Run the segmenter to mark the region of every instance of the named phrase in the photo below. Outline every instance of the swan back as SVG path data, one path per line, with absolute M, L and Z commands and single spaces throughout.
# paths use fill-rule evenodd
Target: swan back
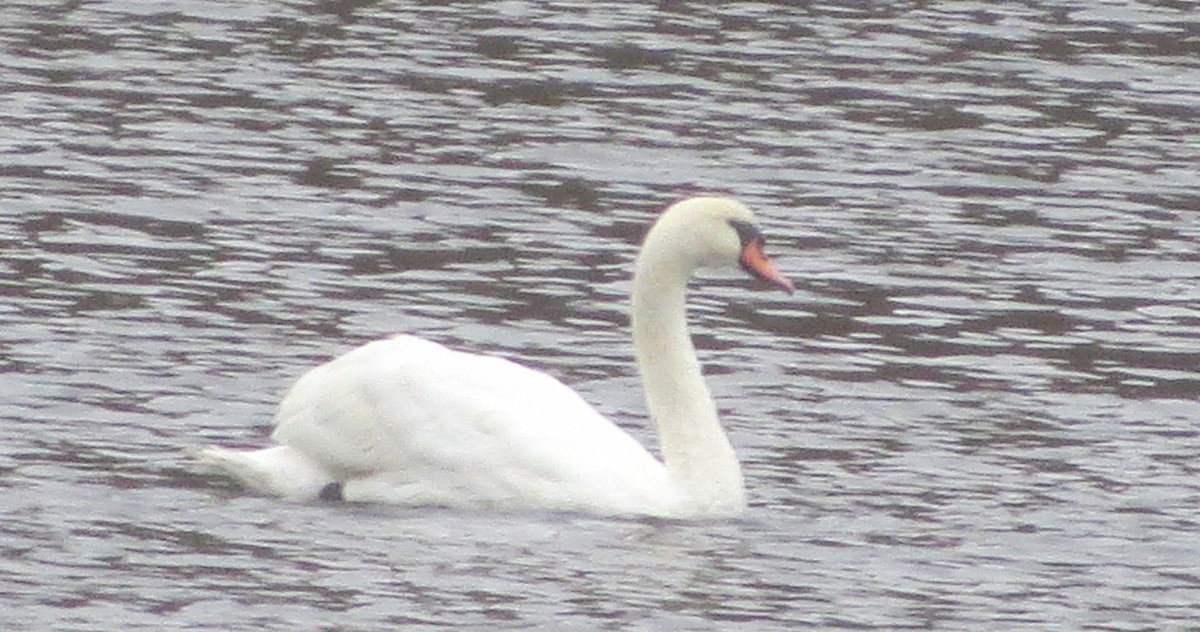
M 460 352 L 413 336 L 402 335 L 366 344 L 309 372 L 297 382 L 282 401 L 275 420 L 274 440 L 302 453 L 344 483 L 343 496 L 348 500 L 398 503 L 581 510 L 604 513 L 672 514 L 675 502 L 662 465 L 632 437 L 609 422 L 575 392 L 551 376 L 498 357 Z

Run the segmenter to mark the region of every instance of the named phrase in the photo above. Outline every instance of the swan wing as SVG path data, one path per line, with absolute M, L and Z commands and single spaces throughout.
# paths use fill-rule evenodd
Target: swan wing
M 599 414 L 576 393 L 551 376 L 498 357 L 460 352 L 414 336 L 402 335 L 369 343 L 310 371 L 294 384 L 276 414 L 274 440 L 300 452 L 345 482 L 346 498 L 409 503 L 424 502 L 466 506 L 487 503 L 497 505 L 621 511 L 651 511 L 671 496 L 665 468 L 632 437 Z

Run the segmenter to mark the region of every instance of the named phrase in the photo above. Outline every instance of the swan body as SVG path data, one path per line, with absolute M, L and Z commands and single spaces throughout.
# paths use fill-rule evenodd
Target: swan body
M 658 460 L 631 436 L 598 413 L 574 391 L 549 375 L 499 357 L 461 352 L 406 334 L 368 343 L 306 373 L 288 392 L 275 415 L 274 447 L 252 451 L 206 448 L 198 459 L 256 491 L 299 500 L 334 497 L 350 501 L 504 509 L 542 509 L 667 516 L 736 515 L 746 504 L 740 464 L 722 429 L 686 327 L 685 285 L 696 268 L 737 266 L 789 292 L 793 286 L 766 259 L 756 221 L 749 209 L 729 198 L 705 197 L 688 199 L 667 209 L 648 233 L 636 263 L 632 304 L 632 324 L 635 352 L 651 417 L 657 422 L 663 461 Z

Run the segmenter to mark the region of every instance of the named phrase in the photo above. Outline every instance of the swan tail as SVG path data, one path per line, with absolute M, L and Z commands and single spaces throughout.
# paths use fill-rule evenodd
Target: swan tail
M 246 487 L 257 492 L 302 501 L 329 499 L 332 493 L 340 493 L 340 483 L 316 462 L 302 453 L 287 446 L 278 446 L 259 450 L 244 451 L 215 447 L 204 448 L 195 452 L 194 458 L 203 469 L 231 477 Z

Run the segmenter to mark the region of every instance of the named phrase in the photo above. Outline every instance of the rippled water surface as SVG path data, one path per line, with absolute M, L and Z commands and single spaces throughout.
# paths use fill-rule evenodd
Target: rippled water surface
M 1189 630 L 1200 616 L 1200 13 L 1185 1 L 693 3 L 493 2 L 480 3 L 116 1 L 51 3 L 10 1 L 0 27 L 0 417 L 1 421 L 0 623 L 9 630 L 477 628 L 685 630 L 904 629 Z M 791 299 L 724 277 L 696 284 L 695 337 L 746 473 L 752 507 L 742 520 L 692 523 L 285 503 L 244 493 L 190 469 L 183 451 L 202 444 L 263 445 L 275 402 L 302 371 L 354 345 L 398 330 L 522 359 L 569 382 L 643 441 L 651 442 L 626 341 L 625 294 L 637 239 L 660 207 L 692 191 L 732 192 L 760 212 L 778 263 L 799 281 Z

